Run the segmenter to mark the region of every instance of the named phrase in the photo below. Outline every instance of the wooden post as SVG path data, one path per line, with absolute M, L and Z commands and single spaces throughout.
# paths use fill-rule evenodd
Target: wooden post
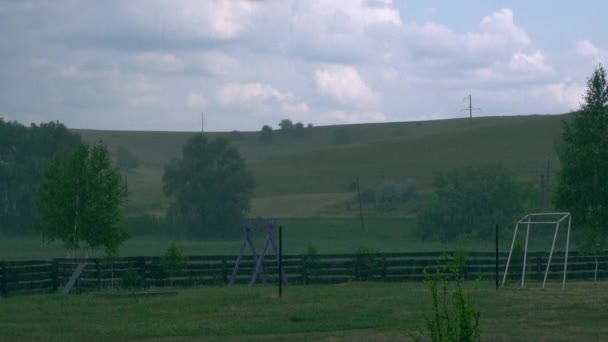
M 280 226 L 279 229 L 279 271 L 278 275 L 279 291 L 279 298 L 283 297 L 282 296 L 283 273 L 282 260 L 282 226 Z
M 95 274 L 97 286 L 98 290 L 101 289 L 101 283 L 102 285 L 101 278 L 101 272 L 99 259 L 96 258 L 95 261 Z
M 543 278 L 542 269 L 542 252 L 537 252 L 537 281 L 541 282 Z
M 2 279 L 1 286 L 1 292 L 3 297 L 7 297 L 8 296 L 7 279 L 7 270 L 6 263 L 2 261 L 1 266 Z
M 307 255 L 301 255 L 301 273 L 302 283 L 305 285 L 309 284 L 308 283 L 308 274 L 307 265 L 306 258 L 307 260 Z
M 51 274 L 52 288 L 53 292 L 56 292 L 59 286 L 59 279 L 58 274 L 59 270 L 58 263 L 56 259 L 52 260 Z
M 222 280 L 224 285 L 228 283 L 228 279 L 227 277 L 228 273 L 226 256 L 222 256 L 221 267 L 222 276 Z
M 147 288 L 147 262 L 146 257 L 141 257 L 139 266 L 140 270 L 140 274 L 142 281 L 142 286 L 143 288 Z
M 498 290 L 499 276 L 499 249 L 498 245 L 499 241 L 499 228 L 498 224 L 496 224 L 495 229 L 495 284 L 496 290 Z

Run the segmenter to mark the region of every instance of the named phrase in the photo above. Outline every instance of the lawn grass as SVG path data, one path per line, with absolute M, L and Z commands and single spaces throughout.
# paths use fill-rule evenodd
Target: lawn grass
M 408 340 L 410 335 L 423 325 L 423 314 L 430 312 L 430 292 L 420 283 L 360 283 L 355 282 L 337 285 L 287 286 L 280 300 L 275 287 L 211 287 L 180 290 L 178 296 L 115 298 L 107 291 L 68 296 L 58 294 L 15 296 L 0 300 L 0 341 L 99 341 L 122 340 L 159 341 L 307 341 L 311 340 L 328 341 L 387 341 Z M 503 289 L 497 292 L 490 283 L 468 282 L 467 287 L 481 311 L 480 325 L 482 341 L 600 341 L 608 335 L 608 326 L 604 324 L 608 307 L 608 283 L 569 282 L 564 292 L 558 284 L 549 284 L 547 289 L 541 290 L 534 286 L 524 289 Z

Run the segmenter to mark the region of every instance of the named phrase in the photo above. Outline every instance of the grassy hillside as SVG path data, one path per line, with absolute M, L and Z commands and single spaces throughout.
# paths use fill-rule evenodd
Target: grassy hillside
M 254 173 L 258 184 L 255 199 L 252 205 L 252 216 L 306 217 L 331 216 L 349 216 L 349 212 L 338 209 L 340 203 L 352 196 L 349 186 L 358 176 L 363 186 L 385 181 L 414 180 L 419 189 L 428 190 L 436 173 L 456 167 L 494 162 L 501 162 L 522 177 L 537 181 L 549 158 L 553 171 L 558 170 L 554 144 L 560 133 L 562 116 L 511 116 L 477 118 L 471 127 L 467 119 L 351 125 L 345 126 L 351 137 L 350 144 L 338 145 L 333 142 L 336 126 L 306 128 L 304 137 L 295 137 L 286 132 L 274 131 L 274 144 L 263 144 L 258 141 L 258 132 L 242 132 L 241 139 L 234 142 Z M 166 205 L 161 182 L 164 164 L 180 155 L 182 145 L 193 133 L 75 130 L 89 142 L 102 140 L 113 152 L 120 146 L 128 148 L 140 161 L 140 168 L 125 173 L 129 180 L 131 213 L 162 213 Z M 222 135 L 230 137 L 230 133 L 206 133 L 211 137 Z

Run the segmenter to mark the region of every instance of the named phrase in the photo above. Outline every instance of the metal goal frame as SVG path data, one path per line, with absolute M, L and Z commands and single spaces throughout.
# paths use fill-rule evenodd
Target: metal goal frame
M 544 289 L 551 263 L 552 257 L 554 250 L 557 236 L 561 223 L 567 219 L 567 231 L 566 246 L 562 286 L 562 291 L 565 287 L 567 268 L 569 243 L 571 227 L 571 216 L 570 212 L 555 212 L 553 213 L 531 213 L 525 216 L 520 220 L 516 224 L 512 242 L 507 261 L 501 287 L 504 287 L 508 271 L 513 250 L 520 225 L 526 225 L 526 233 L 522 274 L 521 283 L 521 287 L 524 288 L 526 266 L 529 234 L 531 225 L 542 225 L 555 224 L 555 231 L 543 281 L 542 287 Z

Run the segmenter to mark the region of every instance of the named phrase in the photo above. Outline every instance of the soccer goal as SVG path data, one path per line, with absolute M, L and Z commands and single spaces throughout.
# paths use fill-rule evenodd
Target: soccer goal
M 520 220 L 516 224 L 512 242 L 508 257 L 504 274 L 503 275 L 502 286 L 503 288 L 506 280 L 511 258 L 520 225 L 526 225 L 526 234 L 524 252 L 523 265 L 521 283 L 521 287 L 524 288 L 526 266 L 529 236 L 530 228 L 539 225 L 555 225 L 555 231 L 542 286 L 544 289 L 550 267 L 558 232 L 561 223 L 567 221 L 567 232 L 564 265 L 562 288 L 563 290 L 565 287 L 567 268 L 569 243 L 571 224 L 571 214 L 568 212 L 561 212 L 557 213 L 531 213 L 525 216 Z

